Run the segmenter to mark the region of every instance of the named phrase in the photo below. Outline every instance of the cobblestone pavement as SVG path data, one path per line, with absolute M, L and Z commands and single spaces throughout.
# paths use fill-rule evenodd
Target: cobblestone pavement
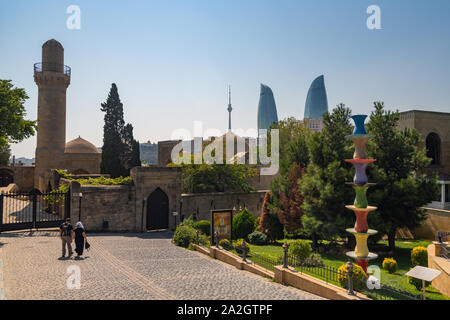
M 92 249 L 87 252 L 83 260 L 59 258 L 61 253 L 61 242 L 54 232 L 41 231 L 30 236 L 26 233 L 6 234 L 0 235 L 0 245 L 2 249 L 3 274 L 6 299 L 62 299 L 66 300 L 81 299 L 236 299 L 321 299 L 321 298 L 294 288 L 281 285 L 267 279 L 236 268 L 198 253 L 174 246 L 170 240 L 171 233 L 165 232 L 138 234 L 103 234 L 87 235 Z M 67 270 L 70 265 L 79 266 L 81 273 L 81 289 L 67 289 L 67 282 L 71 275 Z

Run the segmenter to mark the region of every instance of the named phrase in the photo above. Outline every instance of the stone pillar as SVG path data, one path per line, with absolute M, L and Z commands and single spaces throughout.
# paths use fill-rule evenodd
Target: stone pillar
M 446 187 L 445 183 L 442 183 L 441 186 L 441 204 L 443 210 L 445 207 L 445 185 Z
M 38 87 L 38 120 L 37 141 L 35 165 L 35 172 L 34 187 L 42 191 L 46 190 L 49 180 L 50 170 L 64 168 L 63 158 L 65 146 L 66 112 L 66 90 L 70 83 L 70 69 L 64 67 L 64 50 L 62 46 L 58 41 L 51 39 L 42 45 L 42 64 L 35 64 L 34 79 Z

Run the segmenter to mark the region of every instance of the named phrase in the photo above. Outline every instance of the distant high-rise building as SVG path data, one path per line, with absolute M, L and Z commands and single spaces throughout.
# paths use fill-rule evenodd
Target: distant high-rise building
M 308 127 L 313 131 L 321 131 L 323 127 L 323 114 L 328 112 L 328 104 L 326 91 L 324 83 L 324 77 L 325 76 L 321 75 L 314 80 L 311 85 L 308 92 L 306 101 L 305 105 L 304 120 Z
M 277 113 L 276 106 L 273 94 L 271 88 L 261 83 L 260 97 L 258 107 L 258 117 L 257 121 L 258 131 L 262 129 L 269 130 L 271 125 L 278 122 L 278 118 Z

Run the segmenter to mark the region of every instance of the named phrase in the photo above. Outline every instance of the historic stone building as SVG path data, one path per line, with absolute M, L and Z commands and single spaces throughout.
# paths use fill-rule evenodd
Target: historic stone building
M 399 129 L 408 128 L 417 130 L 420 134 L 423 140 L 419 147 L 425 147 L 427 151 L 427 156 L 433 160 L 426 170 L 429 173 L 437 173 L 441 191 L 440 198 L 430 205 L 436 207 L 443 209 L 450 209 L 450 113 L 418 110 L 410 110 L 412 111 L 400 112 Z
M 38 87 L 38 122 L 36 156 L 34 178 L 34 187 L 42 191 L 51 189 L 50 179 L 51 169 L 66 169 L 69 173 L 92 174 L 100 173 L 100 167 L 101 155 L 95 146 L 80 137 L 66 143 L 66 91 L 71 79 L 71 69 L 64 64 L 64 48 L 58 41 L 51 39 L 44 43 L 42 47 L 42 62 L 34 65 L 34 79 Z

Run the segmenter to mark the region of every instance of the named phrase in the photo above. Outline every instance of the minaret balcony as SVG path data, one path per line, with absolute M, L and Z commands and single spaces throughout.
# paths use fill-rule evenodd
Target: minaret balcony
M 41 62 L 39 63 L 35 63 L 34 66 L 34 73 L 41 73 L 45 71 L 61 73 L 69 77 L 71 76 L 71 69 L 69 66 L 61 64 L 46 62 Z

